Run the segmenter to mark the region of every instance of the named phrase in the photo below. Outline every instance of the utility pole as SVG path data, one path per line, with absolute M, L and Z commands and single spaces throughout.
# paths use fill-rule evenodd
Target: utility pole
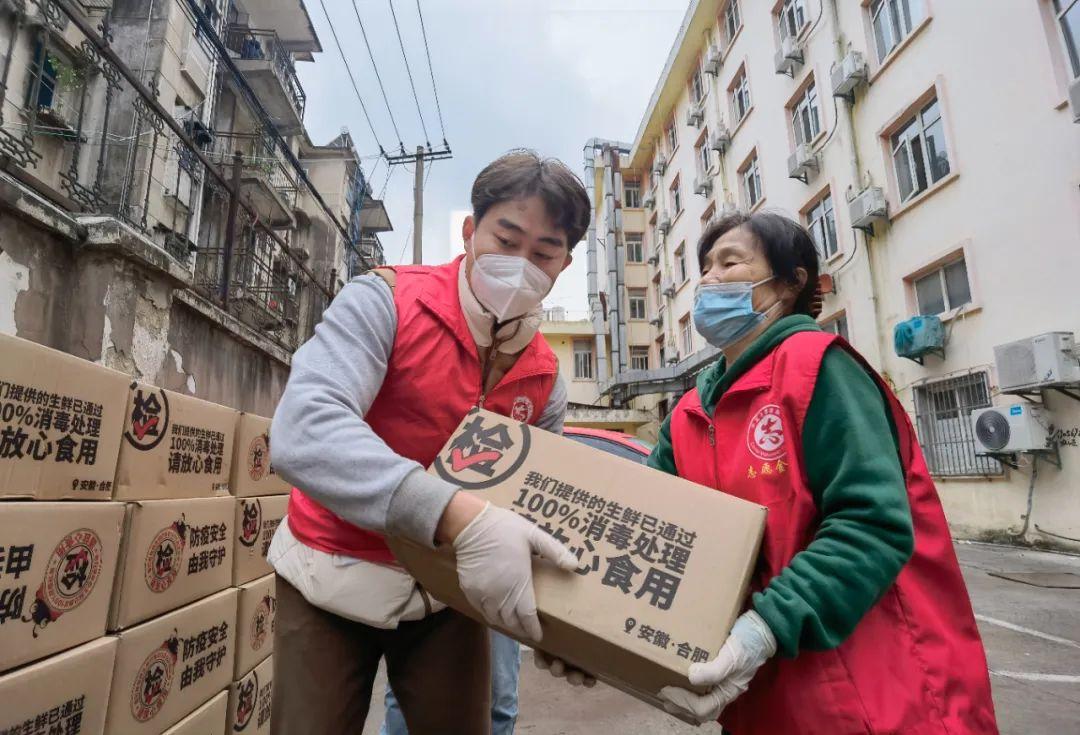
M 413 237 L 413 265 L 422 265 L 422 242 L 423 208 L 424 164 L 424 146 L 417 146 L 416 152 L 414 198 Z
M 398 165 L 411 164 L 415 165 L 414 204 L 413 239 L 413 264 L 421 264 L 422 256 L 423 195 L 424 181 L 424 168 L 425 162 L 452 158 L 452 150 L 444 139 L 442 148 L 434 151 L 429 143 L 426 148 L 418 145 L 415 153 L 406 154 L 402 145 L 399 154 L 385 156 L 388 165 Z

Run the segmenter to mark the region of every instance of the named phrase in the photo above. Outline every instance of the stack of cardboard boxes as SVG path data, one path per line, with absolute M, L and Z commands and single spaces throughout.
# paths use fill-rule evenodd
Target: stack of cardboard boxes
M 200 734 L 234 731 L 269 732 L 275 584 L 266 556 L 272 534 L 286 512 L 288 487 L 271 468 L 268 442 L 269 420 L 141 383 L 125 375 L 27 341 L 0 334 L 0 604 L 0 735 L 63 732 Z

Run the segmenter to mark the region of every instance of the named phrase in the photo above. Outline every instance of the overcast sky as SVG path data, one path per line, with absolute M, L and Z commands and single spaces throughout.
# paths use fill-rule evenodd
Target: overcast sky
M 564 160 L 580 177 L 584 142 L 592 136 L 632 141 L 687 6 L 687 0 L 420 0 L 447 134 L 454 158 L 433 163 L 425 188 L 423 245 L 426 263 L 444 262 L 460 251 L 460 238 L 451 240 L 455 210 L 468 210 L 470 185 L 483 165 L 510 148 L 524 146 Z M 379 152 L 339 55 L 319 0 L 306 2 L 324 50 L 313 63 L 296 64 L 307 96 L 305 120 L 313 142 L 325 143 L 347 126 L 362 157 Z M 407 151 L 425 141 L 387 0 L 355 0 L 389 99 L 389 105 Z M 399 145 L 360 31 L 353 0 L 324 0 L 380 142 L 389 152 Z M 442 140 L 415 0 L 396 0 L 394 4 L 431 144 L 438 147 Z M 385 201 L 395 231 L 381 236 L 389 264 L 410 260 L 413 173 L 398 165 L 389 180 Z M 561 279 L 545 304 L 564 306 L 581 317 L 586 306 L 584 244 L 575 250 L 576 262 Z M 371 177 L 377 194 L 388 171 L 383 161 Z M 364 161 L 365 172 L 371 172 L 375 157 Z

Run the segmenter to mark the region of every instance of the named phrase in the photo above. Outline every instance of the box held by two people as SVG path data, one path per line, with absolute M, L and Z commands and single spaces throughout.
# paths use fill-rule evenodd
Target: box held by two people
M 68 354 L 10 335 L 0 334 L 0 458 L 0 498 L 7 497 L 48 500 L 109 500 L 113 493 L 126 399 L 130 377 Z
M 157 500 L 126 503 L 121 558 L 109 616 L 109 631 L 123 629 L 228 587 L 232 579 L 234 499 L 229 497 L 180 500 Z
M 278 494 L 289 494 L 291 486 L 277 474 L 271 461 L 269 432 L 271 423 L 271 419 L 248 413 L 241 413 L 238 422 L 232 466 L 231 493 L 237 497 L 248 497 Z
M 107 719 L 106 732 L 130 735 L 156 735 L 174 725 L 228 686 L 232 679 L 236 634 L 236 589 L 228 589 L 120 633 Z
M 254 735 L 269 735 L 273 688 L 273 658 L 272 655 L 229 687 L 228 731 L 234 733 L 242 733 Z
M 77 647 L 7 674 L 0 677 L 0 733 L 49 732 L 72 733 L 104 733 L 115 659 L 118 648 L 116 637 L 101 637 Z M 38 729 L 38 723 L 47 723 Z
M 534 583 L 543 636 L 539 645 L 527 642 L 654 706 L 663 707 L 657 693 L 667 685 L 692 688 L 686 674 L 691 663 L 714 659 L 742 608 L 764 528 L 765 508 L 483 410 L 473 410 L 464 419 L 428 471 L 537 524 L 571 549 L 581 561 L 577 572 L 564 572 L 542 561 L 534 562 Z M 390 538 L 390 548 L 409 571 L 434 596 L 458 610 L 482 621 L 482 616 L 469 605 L 459 587 L 451 546 L 432 551 L 401 538 Z
M 287 512 L 289 495 L 272 495 L 266 496 L 235 499 L 235 508 L 233 586 L 239 586 L 264 576 L 274 571 L 267 559 L 270 544 L 275 531 Z
M 123 424 L 114 498 L 121 500 L 142 500 L 209 497 L 228 495 L 235 432 L 239 413 L 233 409 L 147 384 L 135 382 L 131 384 Z
M 0 501 L 0 672 L 47 656 L 104 635 L 120 550 L 124 506 L 118 503 L 28 502 Z

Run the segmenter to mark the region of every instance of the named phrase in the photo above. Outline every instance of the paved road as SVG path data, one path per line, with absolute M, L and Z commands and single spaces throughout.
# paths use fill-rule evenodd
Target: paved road
M 1061 735 L 1080 732 L 1080 589 L 1050 589 L 993 577 L 988 572 L 1035 572 L 1070 575 L 1080 583 L 1080 558 L 1009 547 L 960 543 L 957 550 L 983 635 L 992 672 L 993 691 L 1002 735 Z M 535 669 L 528 654 L 521 670 L 521 713 L 516 732 L 522 735 L 635 735 L 718 734 L 719 726 L 691 727 L 601 684 L 589 691 L 575 690 Z M 381 718 L 382 677 L 379 678 L 365 735 L 376 735 Z

